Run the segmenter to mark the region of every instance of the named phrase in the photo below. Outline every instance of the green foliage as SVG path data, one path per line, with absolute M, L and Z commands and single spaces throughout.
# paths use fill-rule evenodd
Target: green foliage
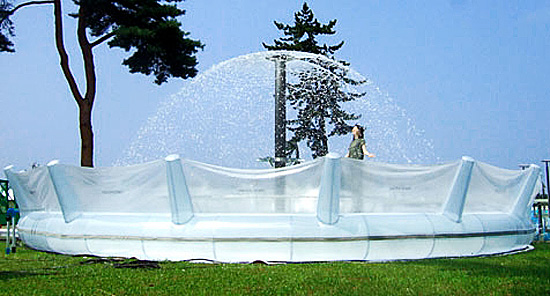
M 274 40 L 275 45 L 269 45 L 262 43 L 265 48 L 269 50 L 287 50 L 307 52 L 328 56 L 333 54 L 344 45 L 344 41 L 343 41 L 336 45 L 330 46 L 324 43 L 321 47 L 316 39 L 317 35 L 332 35 L 336 33 L 334 30 L 337 20 L 333 20 L 326 24 L 322 24 L 315 18 L 312 10 L 308 7 L 307 3 L 304 2 L 302 10 L 294 14 L 295 18 L 295 22 L 292 26 L 274 21 L 274 23 L 278 30 L 282 30 L 284 35 L 288 37 L 283 37 L 278 40 Z
M 2 225 L 6 225 L 6 215 L 8 207 L 8 190 L 7 181 L 1 180 L 0 181 L 0 226 Z
M 293 109 L 297 111 L 297 118 L 287 121 L 287 129 L 293 133 L 292 138 L 286 144 L 286 153 L 289 158 L 294 152 L 299 159 L 299 152 L 298 143 L 305 140 L 312 153 L 313 158 L 324 156 L 329 152 L 328 137 L 348 134 L 352 127 L 347 121 L 356 120 L 361 117 L 342 109 L 341 104 L 360 98 L 366 94 L 350 91 L 347 86 L 351 85 L 358 86 L 366 81 L 356 81 L 348 77 L 347 62 L 334 60 L 333 54 L 343 46 L 344 42 L 331 46 L 326 44 L 320 45 L 315 38 L 320 35 L 332 35 L 336 33 L 334 27 L 337 21 L 333 20 L 323 25 L 315 18 L 312 10 L 304 3 L 301 11 L 294 14 L 294 24 L 290 25 L 274 22 L 276 27 L 286 36 L 274 41 L 275 45 L 262 45 L 269 50 L 292 50 L 324 55 L 332 59 L 330 62 L 320 59 L 305 59 L 313 65 L 312 70 L 290 74 L 296 76 L 297 83 L 287 83 L 288 91 L 287 98 Z
M 6 217 L 6 215 L 8 208 L 18 208 L 18 207 L 14 200 L 9 200 L 9 194 L 8 189 L 9 191 L 8 181 L 6 180 L 1 180 L 0 178 L 0 226 L 3 226 L 7 224 Z M 19 213 L 17 213 L 15 218 L 16 224 L 19 219 Z
M 275 168 L 276 162 L 276 158 L 269 156 L 265 157 L 262 157 L 257 159 L 258 162 L 262 162 L 267 163 L 270 167 Z M 303 159 L 295 158 L 286 158 L 285 161 L 285 166 L 289 166 L 296 165 L 302 163 L 303 163 Z
M 184 14 L 185 10 L 179 9 L 175 4 L 164 4 L 160 1 L 145 0 L 137 1 L 73 0 L 80 7 L 79 12 L 71 15 L 85 20 L 86 26 L 93 37 L 99 37 L 113 35 L 113 39 L 108 42 L 110 47 L 118 47 L 128 52 L 133 51 L 132 55 L 123 61 L 123 65 L 128 66 L 131 73 L 141 73 L 147 75 L 154 74 L 156 78 L 155 83 L 161 84 L 171 77 L 187 78 L 194 77 L 197 73 L 196 67 L 198 63 L 194 54 L 204 46 L 199 41 L 188 38 L 189 33 L 181 30 L 181 24 L 175 19 Z M 181 0 L 171 2 L 181 2 Z
M 156 0 L 125 0 L 117 1 L 95 0 L 72 0 L 79 7 L 78 12 L 69 15 L 79 19 L 79 21 L 92 37 L 98 37 L 97 43 L 92 43 L 92 47 L 110 39 L 108 43 L 110 47 L 118 47 L 128 52 L 132 51 L 131 55 L 123 61 L 131 73 L 153 74 L 156 78 L 154 83 L 161 84 L 165 82 L 171 77 L 176 77 L 185 79 L 196 76 L 197 72 L 196 65 L 198 64 L 195 53 L 204 46 L 200 41 L 188 38 L 189 33 L 181 30 L 181 25 L 176 18 L 185 14 L 185 10 L 180 9 L 175 5 Z M 15 11 L 10 1 L 0 0 L 0 52 L 14 52 L 14 45 L 9 38 L 14 36 L 14 27 L 12 22 L 9 18 Z M 51 1 L 39 1 L 34 4 L 52 4 Z M 173 0 L 167 2 L 181 2 L 184 0 Z
M 292 120 L 288 120 L 288 129 L 294 133 L 289 142 L 295 143 L 303 139 L 307 139 L 307 146 L 311 149 L 313 158 L 322 157 L 328 153 L 328 137 L 348 134 L 352 128 L 346 121 L 357 120 L 360 116 L 344 111 L 341 107 L 341 103 L 352 101 L 366 94 L 345 90 L 344 84 L 351 83 L 347 79 L 347 70 L 325 60 L 319 59 L 308 59 L 309 63 L 318 65 L 309 71 L 297 73 L 299 82 L 289 85 L 288 100 L 293 108 L 298 111 L 297 118 Z M 328 127 L 333 127 L 329 132 Z
M 0 294 L 5 295 L 115 295 L 233 295 L 251 294 L 266 295 L 469 295 L 548 295 L 550 291 L 550 243 L 537 243 L 534 251 L 514 255 L 476 258 L 420 260 L 415 261 L 380 263 L 344 262 L 329 263 L 276 265 L 270 266 L 259 264 L 201 264 L 182 262 L 159 262 L 160 268 L 117 268 L 131 263 L 136 260 L 104 259 L 66 256 L 34 251 L 23 247 L 17 249 L 17 254 L 0 255 L 0 280 L 2 287 Z M 4 244 L 0 242 L 0 250 L 4 250 Z
M 9 17 L 11 14 L 12 5 L 8 1 L 0 0 L 0 52 L 14 52 L 13 43 L 9 39 L 10 35 L 12 38 L 14 35 L 14 31 L 13 24 Z

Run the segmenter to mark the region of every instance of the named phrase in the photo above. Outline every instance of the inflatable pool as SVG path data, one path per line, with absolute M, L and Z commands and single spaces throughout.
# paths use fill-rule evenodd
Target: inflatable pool
M 85 168 L 61 164 L 54 160 L 44 167 L 16 173 L 10 165 L 5 171 L 21 211 L 18 232 L 23 242 L 33 249 L 68 254 L 123 257 L 134 257 L 147 260 L 186 260 L 203 259 L 224 262 L 282 261 L 291 262 L 354 260 L 379 261 L 391 260 L 472 256 L 511 252 L 527 248 L 534 237 L 536 230 L 529 217 L 529 211 L 540 184 L 540 168 L 534 165 L 522 171 L 501 169 L 466 157 L 454 162 L 435 165 L 399 165 L 354 160 L 330 154 L 325 157 L 299 165 L 280 169 L 252 170 L 232 169 L 185 160 L 173 155 L 165 159 L 128 167 Z

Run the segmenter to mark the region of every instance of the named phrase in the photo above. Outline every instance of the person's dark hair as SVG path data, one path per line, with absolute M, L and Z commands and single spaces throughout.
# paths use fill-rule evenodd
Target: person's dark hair
M 364 132 L 365 128 L 358 124 L 357 124 L 353 127 L 357 127 L 359 132 L 358 136 L 360 137 L 357 137 L 361 139 L 364 138 Z M 352 141 L 356 139 L 354 137 L 352 134 Z

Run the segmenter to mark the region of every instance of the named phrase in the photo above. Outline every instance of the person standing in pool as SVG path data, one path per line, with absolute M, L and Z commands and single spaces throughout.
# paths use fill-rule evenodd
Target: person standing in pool
M 357 123 L 352 129 L 353 139 L 348 150 L 346 157 L 363 160 L 364 156 L 366 155 L 371 158 L 376 156 L 369 152 L 366 147 L 366 143 L 364 139 L 364 128 Z

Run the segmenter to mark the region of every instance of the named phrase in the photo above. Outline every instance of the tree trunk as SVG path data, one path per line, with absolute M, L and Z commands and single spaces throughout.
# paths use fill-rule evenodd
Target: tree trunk
M 82 102 L 84 103 L 79 104 L 79 123 L 81 143 L 81 166 L 86 167 L 93 167 L 93 160 L 94 140 L 91 117 L 92 111 L 92 105 L 87 102 Z
M 69 66 L 69 57 L 64 46 L 63 35 L 62 10 L 62 0 L 54 0 L 55 31 L 56 45 L 60 59 L 60 65 L 79 110 L 79 127 L 81 142 L 81 166 L 93 167 L 93 157 L 94 141 L 91 118 L 92 110 L 96 92 L 96 83 L 95 68 L 93 59 L 92 46 L 88 41 L 86 34 L 86 24 L 85 13 L 80 5 L 77 33 L 79 44 L 82 54 L 86 79 L 86 92 L 84 98 L 79 90 L 78 86 Z
M 321 143 L 322 143 L 319 156 L 323 157 L 324 156 L 327 154 L 328 154 L 328 139 L 326 135 L 326 126 L 325 119 L 323 115 L 321 115 L 320 122 L 321 136 L 322 134 Z
M 63 35 L 63 29 L 61 0 L 54 0 L 55 32 L 56 46 L 60 59 L 60 66 L 79 109 L 79 127 L 81 139 L 81 166 L 93 167 L 93 136 L 91 120 L 91 114 L 93 103 L 93 98 L 95 95 L 95 78 L 92 74 L 93 88 L 89 87 L 85 99 L 81 94 L 75 79 L 70 69 L 69 62 L 69 57 L 64 46 Z M 85 62 L 85 69 L 87 73 L 91 65 L 93 71 L 93 58 L 91 55 L 91 48 L 87 42 L 80 42 L 82 48 L 87 49 L 85 56 L 92 58 L 92 62 Z M 85 35 L 85 28 L 81 25 L 86 24 L 79 20 L 79 42 L 83 32 Z M 87 75 L 87 84 L 89 84 L 91 74 Z
M 85 6 L 80 5 L 77 31 L 78 41 L 81 50 L 85 73 L 86 83 L 86 92 L 83 100 L 77 101 L 79 108 L 79 123 L 81 139 L 81 166 L 89 167 L 93 167 L 94 142 L 91 117 L 93 104 L 95 99 L 96 91 L 96 78 L 94 60 L 91 43 L 90 45 L 86 34 L 87 18 L 88 13 L 85 10 Z

